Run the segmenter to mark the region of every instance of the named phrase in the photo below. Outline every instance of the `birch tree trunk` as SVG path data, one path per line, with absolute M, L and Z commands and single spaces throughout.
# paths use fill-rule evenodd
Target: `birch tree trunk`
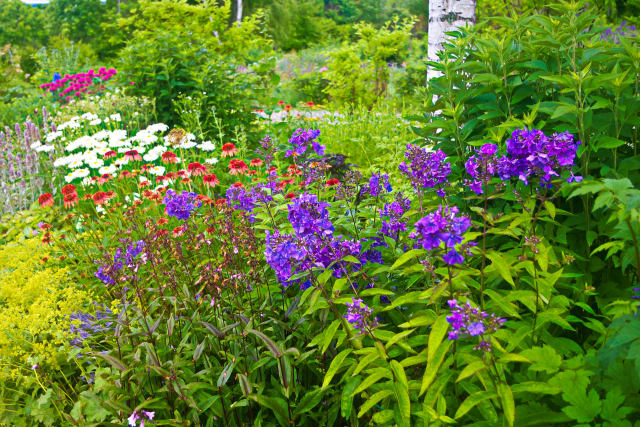
M 429 6 L 428 45 L 428 59 L 431 61 L 438 61 L 438 54 L 443 48 L 443 43 L 446 39 L 445 32 L 453 31 L 459 27 L 463 27 L 468 23 L 472 25 L 475 23 L 476 13 L 476 0 L 429 0 Z M 427 76 L 427 80 L 438 76 L 441 74 L 428 66 Z
M 240 23 L 242 21 L 243 7 L 243 0 L 237 0 L 236 20 L 236 22 Z

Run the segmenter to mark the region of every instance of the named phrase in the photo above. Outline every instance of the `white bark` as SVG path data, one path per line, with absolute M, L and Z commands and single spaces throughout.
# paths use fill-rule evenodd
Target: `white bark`
M 431 61 L 438 61 L 438 54 L 443 48 L 443 43 L 447 37 L 444 32 L 453 31 L 460 27 L 464 27 L 467 23 L 471 25 L 475 24 L 475 18 L 476 0 L 429 0 L 429 6 L 428 45 L 428 59 Z M 438 76 L 441 74 L 428 66 L 427 76 L 427 80 Z
M 242 21 L 243 7 L 243 0 L 237 0 L 237 1 L 236 22 L 240 23 Z

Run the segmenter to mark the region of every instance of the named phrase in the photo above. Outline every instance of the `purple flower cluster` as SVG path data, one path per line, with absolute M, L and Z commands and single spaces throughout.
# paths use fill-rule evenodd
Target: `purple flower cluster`
M 467 181 L 465 182 L 476 194 L 482 194 L 483 190 L 482 186 L 488 183 L 495 175 L 497 171 L 497 160 L 494 154 L 499 150 L 496 144 L 486 143 L 478 150 L 476 150 L 476 155 L 472 155 L 465 164 L 466 172 L 473 177 L 473 181 Z
M 168 190 L 163 200 L 166 207 L 166 212 L 169 216 L 173 216 L 181 220 L 187 220 L 195 210 L 201 206 L 201 202 L 197 198 L 197 194 L 185 191 L 178 194 L 173 190 Z
M 389 182 L 389 178 L 388 174 L 372 173 L 371 177 L 368 184 L 363 187 L 361 194 L 367 194 L 373 197 L 378 197 L 384 189 L 387 192 L 392 192 L 392 188 Z
M 620 25 L 614 29 L 609 28 L 601 34 L 601 40 L 606 41 L 610 41 L 620 45 L 620 37 L 637 37 L 638 33 L 637 33 L 635 25 L 627 25 L 627 21 L 622 21 Z
M 411 202 L 408 198 L 404 198 L 402 193 L 398 192 L 395 197 L 394 201 L 390 203 L 386 203 L 380 215 L 382 221 L 382 225 L 380 231 L 383 235 L 397 239 L 400 231 L 406 231 L 406 221 L 402 221 L 402 217 L 411 208 Z
M 580 141 L 574 143 L 574 136 L 566 132 L 547 137 L 542 131 L 534 129 L 530 130 L 516 130 L 512 133 L 512 137 L 506 141 L 507 155 L 498 159 L 498 173 L 501 179 L 506 180 L 516 177 L 527 185 L 530 178 L 539 178 L 542 183 L 549 184 L 553 178 L 559 176 L 563 169 L 570 169 L 574 162 Z M 569 181 L 576 180 L 573 176 Z
M 438 210 L 417 221 L 415 224 L 416 230 L 410 234 L 410 238 L 416 239 L 417 243 L 427 250 L 432 250 L 440 248 L 443 243 L 448 252 L 443 255 L 443 261 L 448 264 L 453 265 L 464 262 L 464 256 L 457 252 L 455 248 L 457 244 L 461 243 L 463 240 L 462 234 L 467 231 L 471 224 L 470 219 L 466 216 L 455 216 L 459 211 L 457 207 L 444 207 L 440 206 Z
M 415 189 L 428 188 L 433 188 L 447 181 L 447 177 L 451 172 L 451 167 L 450 163 L 446 162 L 446 155 L 442 150 L 432 151 L 408 143 L 405 155 L 409 163 L 403 162 L 399 165 L 399 169 L 402 174 L 408 177 Z M 444 196 L 443 190 L 439 188 L 438 195 Z
M 317 195 L 309 193 L 305 193 L 293 200 L 293 203 L 288 205 L 288 218 L 297 236 L 301 238 L 309 235 L 328 236 L 333 234 L 334 228 L 332 223 L 329 218 L 329 213 L 327 209 L 330 205 L 328 203 L 319 201 Z
M 320 130 L 304 129 L 298 128 L 293 134 L 289 141 L 289 143 L 294 147 L 286 152 L 285 157 L 295 156 L 296 157 L 304 156 L 310 144 L 318 156 L 324 156 L 325 152 L 325 147 L 316 141 L 320 134 Z
M 149 420 L 153 419 L 156 413 L 152 412 L 143 410 L 137 411 L 136 409 L 130 416 L 127 420 L 130 427 L 137 427 L 137 420 L 141 420 L 140 427 L 144 427 L 145 416 Z
M 273 141 L 269 135 L 267 135 L 259 141 L 261 149 L 256 150 L 256 153 L 260 155 L 264 158 L 264 164 L 268 170 L 273 162 L 276 149 L 275 145 Z
M 143 251 L 145 244 L 143 240 L 140 240 L 134 243 L 130 243 L 123 252 L 121 248 L 118 248 L 111 264 L 105 264 L 100 266 L 94 275 L 106 285 L 110 285 L 115 283 L 115 278 L 119 271 L 123 270 L 124 266 L 134 269 L 136 268 L 136 259 Z
M 103 310 L 96 310 L 94 316 L 88 313 L 80 312 L 73 313 L 69 316 L 70 324 L 70 331 L 74 336 L 70 343 L 74 346 L 78 347 L 82 345 L 85 339 L 89 339 L 92 335 L 110 330 L 113 322 L 108 320 L 113 319 L 113 313 L 109 308 L 102 305 Z
M 307 258 L 308 251 L 298 238 L 292 235 L 282 234 L 277 230 L 272 234 L 267 230 L 266 234 L 265 257 L 266 262 L 273 268 L 279 281 L 285 286 L 289 285 L 290 279 L 293 274 L 298 271 L 304 271 L 305 267 L 308 267 L 308 261 L 305 266 L 303 263 Z
M 451 298 L 448 302 L 451 311 L 451 315 L 447 316 L 446 320 L 451 326 L 453 330 L 449 332 L 448 336 L 449 340 L 456 340 L 460 338 L 477 336 L 481 337 L 479 344 L 474 348 L 483 351 L 491 351 L 490 345 L 486 338 L 486 336 L 498 330 L 506 320 L 495 316 L 495 314 L 490 315 L 472 306 L 468 300 L 463 306 L 459 305 L 457 300 Z
M 377 326 L 377 318 L 371 319 L 371 317 L 373 310 L 363 303 L 363 300 L 352 297 L 352 303 L 347 303 L 348 310 L 346 315 L 343 316 L 348 322 L 362 333 L 364 333 L 366 329 L 372 329 Z

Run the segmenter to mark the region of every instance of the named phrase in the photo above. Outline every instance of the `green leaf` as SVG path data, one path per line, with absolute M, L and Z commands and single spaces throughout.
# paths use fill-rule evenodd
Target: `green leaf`
M 503 279 L 513 286 L 515 285 L 513 278 L 511 274 L 511 269 L 509 265 L 502 255 L 496 251 L 492 250 L 487 252 L 487 258 L 491 260 L 493 265 Z
M 342 391 L 341 398 L 341 414 L 345 419 L 349 419 L 353 406 L 354 399 L 352 395 L 355 390 L 361 381 L 361 376 L 351 377 L 352 378 L 347 379 L 346 383 Z
M 562 411 L 570 417 L 581 423 L 588 423 L 594 420 L 600 413 L 602 404 L 596 391 L 592 389 L 588 394 L 585 394 L 578 399 L 572 400 L 573 405 L 562 408 Z
M 357 417 L 360 418 L 369 410 L 379 402 L 383 399 L 390 396 L 394 394 L 393 390 L 385 389 L 375 393 L 366 399 L 361 406 L 359 411 Z
M 556 213 L 556 209 L 555 205 L 551 202 L 549 201 L 545 201 L 544 204 L 547 211 L 551 217 L 551 218 L 555 219 Z
M 367 365 L 373 361 L 378 359 L 380 357 L 379 352 L 375 350 L 365 356 L 365 357 L 361 359 L 353 373 L 353 375 L 356 375 L 360 373 Z
M 248 328 L 247 331 L 255 335 L 261 339 L 265 344 L 274 357 L 279 358 L 282 354 L 276 343 L 274 342 L 263 333 L 254 329 Z
M 404 426 L 410 426 L 411 404 L 407 386 L 406 388 L 403 383 L 397 382 L 394 385 L 397 403 L 398 403 L 398 407 Z
M 377 368 L 367 377 L 363 381 L 356 389 L 352 394 L 354 395 L 359 393 L 365 390 L 374 384 L 378 381 L 383 378 L 387 378 L 391 379 L 392 377 L 391 373 L 389 372 L 388 368 Z
M 464 368 L 456 380 L 457 383 L 487 368 L 486 363 L 480 360 L 481 361 L 476 361 L 471 363 Z
M 529 368 L 534 371 L 544 371 L 550 374 L 557 372 L 562 362 L 561 356 L 557 354 L 554 348 L 548 345 L 544 345 L 543 347 L 535 347 L 522 351 L 521 355 L 532 361 L 533 365 Z
M 410 260 L 414 258 L 422 255 L 426 253 L 427 252 L 423 249 L 413 249 L 406 252 L 397 259 L 394 263 L 391 268 L 393 270 L 398 268 Z
M 432 361 L 440 344 L 446 335 L 449 328 L 449 324 L 446 319 L 447 315 L 441 315 L 436 319 L 431 328 L 428 340 L 428 363 Z
M 508 422 L 510 426 L 514 426 L 515 416 L 515 404 L 513 395 L 512 390 L 507 384 L 503 383 L 499 383 L 497 389 L 499 395 L 501 400 L 502 404 L 503 411 Z
M 334 335 L 335 335 L 336 331 L 341 324 L 341 320 L 337 319 L 331 323 L 331 324 L 324 333 L 323 344 L 321 351 L 321 354 L 324 354 L 333 339 Z
M 463 416 L 477 405 L 482 402 L 488 399 L 496 398 L 496 393 L 491 391 L 479 391 L 468 396 L 465 400 L 459 407 L 454 416 L 455 419 L 461 418 Z
M 264 406 L 272 410 L 276 416 L 281 425 L 289 425 L 289 420 L 286 403 L 283 399 L 271 397 L 263 395 L 250 395 L 249 397 L 256 402 L 262 406 Z
M 412 333 L 416 329 L 408 329 L 410 330 L 406 330 L 394 335 L 385 345 L 385 347 L 387 350 L 397 342 L 400 340 L 405 338 Z
M 303 413 L 309 412 L 311 410 L 321 402 L 323 394 L 325 390 L 321 388 L 318 388 L 313 391 L 305 393 L 304 397 L 300 401 L 296 406 L 294 413 L 294 417 L 295 417 Z
M 401 364 L 397 361 L 395 360 L 391 360 L 390 365 L 393 372 L 395 381 L 399 382 L 404 388 L 408 389 L 408 382 L 405 371 Z
M 429 387 L 435 378 L 437 374 L 438 370 L 443 362 L 448 350 L 451 345 L 452 341 L 448 340 L 440 344 L 436 352 L 433 356 L 431 361 L 427 363 L 423 377 L 420 392 L 419 394 L 422 395 Z
M 111 364 L 114 367 L 118 369 L 122 372 L 123 372 L 129 369 L 118 359 L 110 355 L 107 354 L 97 353 L 92 354 L 105 360 Z
M 323 381 L 322 389 L 327 387 L 331 381 L 333 377 L 338 371 L 342 367 L 342 363 L 345 359 L 351 352 L 351 349 L 345 349 L 336 356 L 331 363 Z
M 550 394 L 552 395 L 560 393 L 561 389 L 558 387 L 545 382 L 527 381 L 529 382 L 525 382 L 513 384 L 511 388 L 512 392 L 516 394 L 521 393 Z

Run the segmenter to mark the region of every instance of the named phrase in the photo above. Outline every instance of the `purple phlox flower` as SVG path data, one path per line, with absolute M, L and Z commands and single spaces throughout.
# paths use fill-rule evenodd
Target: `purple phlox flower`
M 311 145 L 313 149 L 318 156 L 323 156 L 325 153 L 325 146 L 319 144 L 316 140 L 320 134 L 320 130 L 304 129 L 298 128 L 293 134 L 289 141 L 289 143 L 294 147 L 286 152 L 285 157 L 295 156 L 296 157 L 305 155 L 308 147 Z
M 470 156 L 465 164 L 465 168 L 467 172 L 474 180 L 465 180 L 464 183 L 470 187 L 476 194 L 482 194 L 483 192 L 482 186 L 490 181 L 497 172 L 497 160 L 494 156 L 498 149 L 497 145 L 491 143 L 487 143 L 477 150 L 475 155 Z
M 299 269 L 301 262 L 305 260 L 307 256 L 307 250 L 294 235 L 281 234 L 278 230 L 273 234 L 268 231 L 266 233 L 266 242 L 264 255 L 267 262 L 275 272 L 278 279 L 285 287 L 289 286 L 291 276 Z
M 443 260 L 449 264 L 461 264 L 465 258 L 454 249 L 458 243 L 462 243 L 463 239 L 462 234 L 464 234 L 471 225 L 470 219 L 466 216 L 457 216 L 458 211 L 457 207 L 441 207 L 434 212 L 419 220 L 415 224 L 416 230 L 410 234 L 410 238 L 416 239 L 417 243 L 427 250 L 433 250 L 441 247 L 442 244 L 450 250 L 443 256 Z
M 183 191 L 178 195 L 173 189 L 168 190 L 163 200 L 166 208 L 167 215 L 176 217 L 178 219 L 183 220 L 187 220 L 195 210 L 201 206 L 201 202 L 197 198 L 197 194 L 185 191 Z
M 506 141 L 507 155 L 500 158 L 497 163 L 498 173 L 501 179 L 506 180 L 516 177 L 527 185 L 530 178 L 538 178 L 543 184 L 550 184 L 552 179 L 559 176 L 563 170 L 570 170 L 574 163 L 580 141 L 574 142 L 574 137 L 570 133 L 565 132 L 548 137 L 541 131 L 536 129 L 528 130 L 517 129 L 513 132 L 511 138 Z
M 458 300 L 452 299 L 447 303 L 451 311 L 450 315 L 446 317 L 447 322 L 451 325 L 451 330 L 448 335 L 449 340 L 455 340 L 466 337 L 475 337 L 477 336 L 481 338 L 479 344 L 474 348 L 483 351 L 491 351 L 490 345 L 485 336 L 495 333 L 503 324 L 506 320 L 495 316 L 495 314 L 490 315 L 472 306 L 468 300 L 465 305 L 459 305 Z
M 384 189 L 387 192 L 391 192 L 392 188 L 389 182 L 389 178 L 388 174 L 372 173 L 369 183 L 362 188 L 361 194 L 367 194 L 373 197 L 378 197 Z
M 432 151 L 408 143 L 405 156 L 409 164 L 402 162 L 399 166 L 400 173 L 408 177 L 415 189 L 432 188 L 438 185 L 446 182 L 448 176 L 451 172 L 451 165 L 446 160 L 446 155 L 442 150 Z
M 411 202 L 408 198 L 404 198 L 402 193 L 398 192 L 395 197 L 395 202 L 385 204 L 383 209 L 380 214 L 380 216 L 382 223 L 380 231 L 383 235 L 397 239 L 398 235 L 400 231 L 406 231 L 406 221 L 402 221 L 402 217 L 411 208 Z
M 315 194 L 308 193 L 304 193 L 293 200 L 293 203 L 288 205 L 288 218 L 297 237 L 304 237 L 313 234 L 320 236 L 328 236 L 332 234 L 334 230 L 333 225 L 329 218 L 329 213 L 327 209 L 330 205 L 328 203 L 319 201 Z
M 256 150 L 256 153 L 260 155 L 264 158 L 264 162 L 267 169 L 270 168 L 273 162 L 276 150 L 276 147 L 273 141 L 269 135 L 266 136 L 260 140 L 260 149 Z
M 137 427 L 137 420 L 141 420 L 140 427 L 144 427 L 144 423 L 145 419 L 151 420 L 155 417 L 155 412 L 144 411 L 144 410 L 139 411 L 135 410 L 130 416 L 127 420 L 130 427 Z
M 377 319 L 371 319 L 371 317 L 373 310 L 363 303 L 363 300 L 352 297 L 352 303 L 346 303 L 348 309 L 346 314 L 342 316 L 352 325 L 361 332 L 359 333 L 364 333 L 367 328 L 373 329 L 377 324 Z

